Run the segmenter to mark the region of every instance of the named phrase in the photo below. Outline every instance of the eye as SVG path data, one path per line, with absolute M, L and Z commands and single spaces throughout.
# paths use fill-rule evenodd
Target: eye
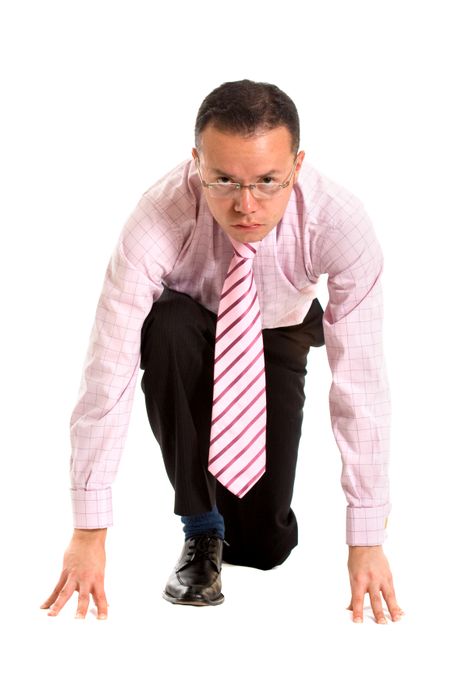
M 232 181 L 229 177 L 223 176 L 221 176 L 217 178 L 216 182 L 220 184 L 228 184 L 232 183 Z
M 260 182 L 263 184 L 274 184 L 275 181 L 274 180 L 271 176 L 265 176 Z

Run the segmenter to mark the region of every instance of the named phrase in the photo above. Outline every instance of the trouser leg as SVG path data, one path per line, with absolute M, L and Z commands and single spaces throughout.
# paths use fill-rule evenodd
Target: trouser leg
M 322 309 L 318 300 L 314 301 L 302 325 L 263 330 L 266 367 L 267 405 L 267 472 L 243 498 L 239 499 L 221 486 L 207 470 L 211 413 L 215 322 L 217 317 L 186 295 L 166 289 L 159 301 L 155 303 L 142 328 L 141 366 L 144 370 L 141 386 L 145 394 L 147 412 L 152 429 L 161 447 L 168 476 L 175 490 L 175 514 L 194 514 L 210 510 L 216 502 L 225 520 L 225 537 L 230 546 L 224 548 L 224 560 L 265 569 L 283 562 L 297 542 L 297 523 L 290 505 L 292 497 L 298 448 L 302 425 L 307 354 L 310 346 L 323 346 Z
M 308 332 L 313 326 L 320 339 L 322 309 L 317 301 L 306 318 L 303 325 L 263 330 L 266 374 L 267 419 L 266 436 L 266 472 L 242 499 L 238 499 L 218 482 L 216 495 L 218 508 L 224 517 L 226 529 L 225 537 L 230 546 L 224 549 L 224 561 L 266 569 L 282 564 L 298 541 L 296 517 L 291 507 L 305 398 L 305 382 L 307 358 L 311 342 Z
M 174 512 L 179 515 L 192 515 L 210 511 L 216 503 L 215 496 L 216 480 L 207 469 L 212 401 L 212 375 L 216 316 L 186 295 L 166 288 L 145 319 L 141 334 L 141 368 L 145 370 L 140 384 L 144 393 L 147 413 L 152 430 L 160 446 L 167 474 L 175 492 Z

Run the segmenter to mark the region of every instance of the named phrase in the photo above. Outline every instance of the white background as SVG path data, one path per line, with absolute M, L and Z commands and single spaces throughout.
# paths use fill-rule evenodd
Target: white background
M 0 3 L 1 119 L 2 455 L 1 504 L 2 670 L 92 671 L 126 667 L 128 671 L 168 670 L 256 670 L 391 670 L 412 665 L 436 672 L 448 670 L 447 628 L 449 591 L 448 321 L 449 170 L 448 37 L 445 2 L 339 0 L 157 3 L 132 0 L 14 1 Z M 142 392 L 138 386 L 126 447 L 113 489 L 115 522 L 107 537 L 106 590 L 110 608 L 108 621 L 99 622 L 91 611 L 85 621 L 74 620 L 77 593 L 56 619 L 38 608 L 55 586 L 72 529 L 69 493 L 69 418 L 76 400 L 86 348 L 107 263 L 123 224 L 146 188 L 191 152 L 195 114 L 203 98 L 222 82 L 246 77 L 276 83 L 296 101 L 301 119 L 301 146 L 314 166 L 361 197 L 372 219 L 385 255 L 385 348 L 393 405 L 391 456 L 391 515 L 384 550 L 391 564 L 398 601 L 407 614 L 401 622 L 375 625 L 367 596 L 363 626 L 351 622 L 345 527 L 345 499 L 340 484 L 341 459 L 329 422 L 328 393 L 331 380 L 325 348 L 310 351 L 305 414 L 293 508 L 299 520 L 300 543 L 283 566 L 268 572 L 225 566 L 223 572 L 225 604 L 213 609 L 182 608 L 166 603 L 160 594 L 183 542 L 160 452 L 148 425 Z M 326 306 L 326 278 L 321 279 L 319 299 Z

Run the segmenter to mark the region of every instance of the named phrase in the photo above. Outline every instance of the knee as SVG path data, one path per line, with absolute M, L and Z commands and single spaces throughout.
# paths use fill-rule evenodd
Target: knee
M 164 352 L 169 354 L 174 352 L 187 354 L 193 348 L 198 349 L 201 341 L 207 340 L 213 344 L 215 327 L 209 312 L 189 296 L 169 289 L 165 289 L 162 296 L 153 306 L 143 324 L 141 332 L 141 368 L 145 367 L 146 363 L 155 355 L 162 356 Z
M 154 303 L 142 326 L 141 335 L 143 340 L 147 339 L 152 333 L 157 333 L 160 340 L 181 338 L 187 326 L 194 325 L 198 319 L 197 303 L 188 296 L 171 290 L 165 289 L 162 295 L 158 301 Z
M 183 327 L 185 324 L 194 323 L 200 307 L 192 298 L 185 294 L 173 291 L 166 288 L 158 301 L 154 303 L 152 308 L 145 321 L 143 327 L 144 330 L 146 323 L 153 324 L 157 323 L 159 329 L 166 329 L 169 333 L 178 332 L 177 327 Z

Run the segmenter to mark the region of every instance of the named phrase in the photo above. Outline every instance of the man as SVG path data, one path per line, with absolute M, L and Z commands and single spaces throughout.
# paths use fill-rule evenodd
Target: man
M 167 473 L 175 491 L 175 511 L 184 523 L 185 544 L 162 595 L 174 604 L 215 605 L 222 603 L 221 565 L 223 560 L 266 570 L 284 562 L 297 542 L 297 526 L 291 503 L 302 420 L 307 354 L 311 346 L 326 345 L 333 381 L 330 392 L 330 410 L 333 429 L 343 460 L 342 484 L 347 498 L 347 537 L 353 620 L 362 622 L 364 594 L 368 591 L 377 623 L 385 623 L 380 592 L 394 621 L 402 614 L 396 600 L 390 568 L 382 549 L 390 506 L 388 484 L 389 392 L 382 351 L 381 250 L 360 201 L 304 162 L 304 152 L 299 150 L 299 121 L 294 102 L 276 86 L 247 80 L 223 84 L 208 95 L 198 111 L 193 159 L 180 164 L 145 193 L 122 232 L 109 265 L 96 314 L 79 397 L 71 419 L 71 477 L 75 528 L 58 585 L 43 606 L 56 616 L 76 589 L 79 593 L 77 617 L 85 618 L 91 592 L 101 619 L 107 616 L 104 576 L 106 528 L 112 524 L 111 489 L 125 439 L 139 366 L 144 372 L 141 383 L 150 425 L 161 447 Z M 316 283 L 322 273 L 328 273 L 329 302 L 324 313 L 315 295 Z

